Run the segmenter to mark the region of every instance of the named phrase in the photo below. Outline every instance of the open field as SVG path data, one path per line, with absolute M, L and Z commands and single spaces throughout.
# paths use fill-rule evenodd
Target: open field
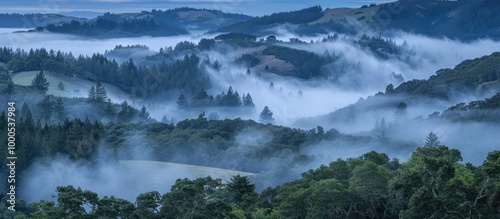
M 47 80 L 50 84 L 47 94 L 56 96 L 67 97 L 87 97 L 88 91 L 94 83 L 90 81 L 76 78 L 71 78 L 60 75 L 50 72 L 43 72 Z M 114 102 L 118 103 L 124 100 L 130 100 L 129 95 L 120 89 L 115 86 L 109 84 L 103 83 L 107 92 L 108 96 Z M 30 86 L 32 80 L 36 75 L 40 71 L 27 71 L 23 72 L 15 73 L 12 75 L 12 79 L 15 84 L 26 86 Z M 60 91 L 57 86 L 62 81 L 66 89 Z
M 195 178 L 211 176 L 213 178 L 220 178 L 224 181 L 228 181 L 231 177 L 236 175 L 249 176 L 254 176 L 254 173 L 244 172 L 226 169 L 208 167 L 182 164 L 156 161 L 134 160 L 119 160 L 119 166 L 123 169 L 123 173 L 127 173 L 131 176 L 137 176 L 134 181 L 138 182 L 142 185 L 157 185 L 168 184 L 179 178 L 186 178 L 195 179 Z

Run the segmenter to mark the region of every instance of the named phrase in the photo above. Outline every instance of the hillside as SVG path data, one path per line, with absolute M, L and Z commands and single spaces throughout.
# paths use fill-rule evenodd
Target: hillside
M 70 21 L 60 24 L 55 24 L 41 25 L 37 26 L 37 31 L 48 31 L 52 32 L 90 36 L 104 38 L 123 37 L 146 36 L 170 36 L 186 34 L 190 31 L 197 30 L 208 30 L 216 27 L 228 25 L 238 22 L 248 20 L 250 16 L 239 14 L 226 13 L 216 10 L 185 8 L 179 8 L 162 11 L 162 10 L 143 11 L 138 13 L 108 13 L 86 21 Z
M 479 121 L 483 121 L 486 117 L 489 119 L 497 118 L 496 113 L 500 109 L 495 101 L 498 99 L 498 95 L 489 100 L 474 102 L 468 105 L 462 103 L 450 108 L 449 102 L 453 103 L 463 102 L 462 97 L 473 97 L 481 99 L 492 96 L 500 91 L 500 51 L 490 55 L 470 60 L 466 60 L 459 64 L 453 69 L 442 69 L 437 71 L 435 75 L 430 76 L 428 80 L 420 80 L 416 79 L 405 82 L 395 88 L 392 84 L 388 86 L 385 93 L 380 92 L 365 99 L 362 98 L 355 103 L 339 109 L 326 115 L 310 118 L 299 119 L 295 124 L 300 126 L 311 124 L 320 124 L 330 128 L 331 126 L 336 127 L 340 124 L 347 124 L 356 121 L 365 123 L 370 121 L 369 117 L 375 115 L 381 118 L 385 116 L 390 117 L 395 117 L 400 112 L 405 113 L 407 105 L 411 105 L 414 109 L 420 107 L 440 111 L 449 108 L 447 114 L 443 114 L 443 118 L 454 120 L 459 120 L 460 115 L 457 112 L 461 113 L 466 112 L 463 120 L 472 120 L 481 117 Z M 468 115 L 470 109 L 478 110 L 483 108 L 489 110 L 486 114 L 482 113 L 472 112 Z M 414 116 L 426 116 L 429 114 L 421 115 L 411 115 Z
M 424 0 L 420 1 L 410 0 L 400 0 L 395 2 L 377 5 L 373 4 L 359 8 L 338 8 L 322 10 L 319 6 L 291 12 L 282 12 L 256 18 L 219 28 L 213 32 L 241 32 L 262 35 L 269 34 L 273 28 L 281 25 L 291 31 L 301 34 L 306 34 L 328 33 L 332 31 L 343 33 L 352 34 L 369 29 L 380 31 L 401 30 L 412 33 L 421 34 L 437 37 L 446 37 L 454 39 L 467 40 L 488 37 L 500 40 L 500 8 L 497 3 L 489 3 L 485 1 L 466 0 L 456 1 Z
M 67 16 L 56 14 L 0 14 L 0 28 L 34 28 L 51 24 L 55 25 L 59 25 L 70 22 L 74 20 L 81 22 L 85 22 L 87 19 L 83 18 L 79 18 L 72 16 Z
M 88 97 L 88 91 L 95 83 L 87 80 L 75 78 L 66 77 L 61 75 L 50 72 L 45 71 L 44 73 L 47 80 L 50 84 L 47 94 L 56 96 L 72 98 L 70 97 Z M 103 83 L 106 89 L 108 95 L 113 102 L 122 102 L 125 100 L 130 100 L 130 96 L 115 86 L 111 85 L 112 84 Z M 32 80 L 39 71 L 24 71 L 12 75 L 12 80 L 16 85 L 30 86 Z M 59 90 L 58 85 L 61 81 L 64 85 L 64 90 Z
M 213 178 L 219 178 L 225 181 L 229 181 L 231 177 L 236 175 L 247 176 L 254 176 L 254 173 L 244 172 L 225 169 L 191 165 L 156 161 L 134 160 L 120 160 L 119 163 L 122 168 L 131 175 L 136 175 L 136 179 L 140 180 L 142 185 L 158 185 L 165 183 L 165 179 L 171 179 L 171 175 L 175 174 L 176 178 L 192 178 L 190 179 L 209 176 Z

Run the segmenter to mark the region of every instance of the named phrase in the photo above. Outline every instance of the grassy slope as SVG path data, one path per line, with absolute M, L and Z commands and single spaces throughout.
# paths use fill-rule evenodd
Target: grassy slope
M 136 178 L 142 180 L 146 184 L 154 182 L 159 182 L 170 179 L 173 176 L 179 178 L 194 178 L 210 176 L 213 178 L 220 178 L 227 181 L 234 175 L 251 176 L 256 175 L 253 173 L 243 172 L 225 169 L 190 165 L 181 164 L 165 162 L 136 160 L 120 160 L 120 166 L 122 167 L 133 176 L 136 175 Z
M 55 96 L 68 97 L 87 97 L 87 93 L 88 91 L 94 83 L 87 80 L 66 77 L 49 72 L 44 72 L 46 78 L 50 84 L 49 89 L 47 93 Z M 30 86 L 32 80 L 39 71 L 26 71 L 13 74 L 12 79 L 15 84 L 26 86 Z M 124 100 L 129 100 L 130 96 L 118 88 L 114 86 L 109 84 L 103 83 L 109 96 L 113 102 L 121 102 Z M 65 86 L 65 91 L 58 90 L 57 85 L 62 81 Z

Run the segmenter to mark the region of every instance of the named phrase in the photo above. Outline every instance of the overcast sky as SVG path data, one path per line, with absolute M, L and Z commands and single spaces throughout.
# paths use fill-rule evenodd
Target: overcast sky
M 248 14 L 249 15 L 263 15 L 275 12 L 296 10 L 316 5 L 320 5 L 324 8 L 345 7 L 359 7 L 365 4 L 390 2 L 395 0 L 311 0 L 307 1 L 303 0 L 212 0 L 113 0 L 87 0 L 83 1 L 77 0 L 33 0 L 3 1 L 0 1 L 0 13 L 58 13 L 74 11 L 86 11 L 107 12 L 109 11 L 117 13 L 124 12 L 137 12 L 143 10 L 160 9 L 165 10 L 180 7 L 188 7 L 218 9 L 227 12 Z

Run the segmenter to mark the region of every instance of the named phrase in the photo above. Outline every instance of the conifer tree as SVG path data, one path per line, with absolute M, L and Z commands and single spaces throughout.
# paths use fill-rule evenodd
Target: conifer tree
M 108 99 L 105 88 L 100 81 L 98 81 L 96 82 L 95 93 L 95 100 L 102 103 L 106 101 Z
M 96 91 L 94 86 L 92 85 L 88 92 L 88 100 L 91 101 L 96 101 Z
M 260 117 L 260 121 L 264 123 L 273 123 L 274 121 L 273 115 L 272 111 L 267 107 L 269 106 L 265 106 L 263 110 L 260 114 L 259 117 Z
M 43 93 L 46 93 L 48 90 L 50 84 L 49 83 L 45 77 L 42 69 L 35 77 L 32 81 L 31 84 L 33 87 Z

